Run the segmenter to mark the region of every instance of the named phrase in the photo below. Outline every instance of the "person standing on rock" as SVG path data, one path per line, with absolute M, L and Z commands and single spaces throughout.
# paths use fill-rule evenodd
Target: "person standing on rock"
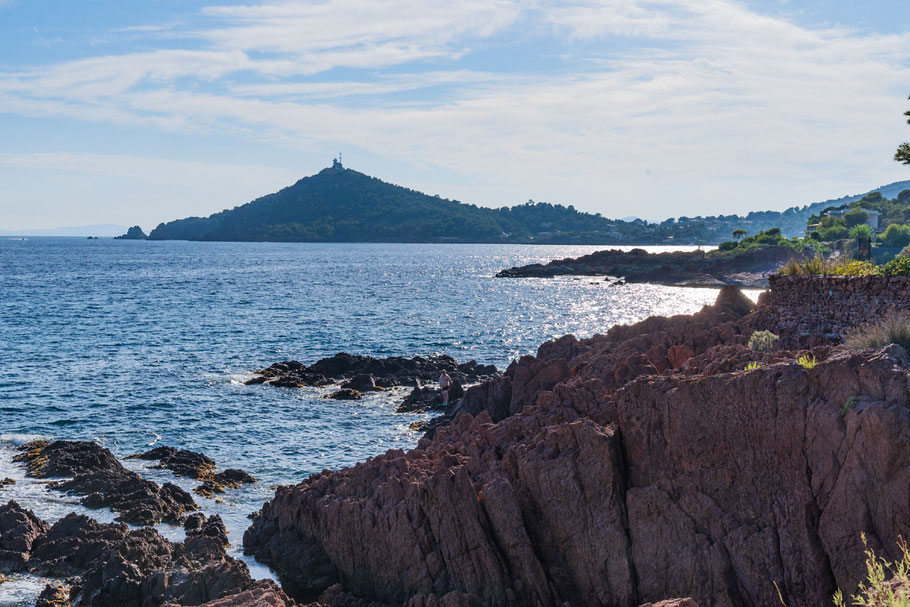
M 443 405 L 448 405 L 449 399 L 449 391 L 452 384 L 451 378 L 444 369 L 439 379 L 439 384 L 443 400 Z

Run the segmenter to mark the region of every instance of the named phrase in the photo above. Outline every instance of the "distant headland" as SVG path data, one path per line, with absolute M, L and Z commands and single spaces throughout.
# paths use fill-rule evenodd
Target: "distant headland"
M 577 211 L 573 206 L 532 201 L 511 207 L 487 208 L 435 196 L 389 183 L 344 167 L 338 157 L 331 166 L 290 186 L 242 205 L 205 217 L 191 217 L 160 224 L 147 236 L 151 240 L 325 242 L 526 243 L 553 244 L 608 244 L 655 245 L 716 244 L 728 240 L 734 230 L 744 230 L 753 233 L 777 227 L 786 236 L 803 235 L 808 218 L 828 206 L 850 203 L 862 196 L 854 196 L 788 209 L 782 212 L 767 211 L 750 213 L 746 216 L 682 217 L 653 224 L 636 218 L 631 221 Z M 910 181 L 875 189 L 885 194 L 910 188 Z

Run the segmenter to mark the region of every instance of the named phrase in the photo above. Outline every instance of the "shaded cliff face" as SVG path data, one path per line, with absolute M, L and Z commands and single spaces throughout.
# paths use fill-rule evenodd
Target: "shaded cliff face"
M 727 293 L 723 302 L 692 317 L 651 320 L 584 341 L 567 338 L 542 346 L 538 356 L 521 359 L 500 379 L 475 389 L 473 415 L 463 414 L 410 452 L 392 451 L 348 469 L 313 476 L 297 486 L 280 488 L 245 535 L 245 548 L 277 569 L 290 592 L 310 601 L 334 583 L 361 597 L 390 604 L 417 603 L 454 592 L 493 605 L 635 605 L 672 596 L 693 596 L 701 606 L 779 604 L 778 589 L 790 607 L 828 604 L 836 587 L 853 590 L 865 571 L 860 534 L 865 531 L 873 548 L 895 557 L 897 536 L 910 532 L 910 372 L 905 352 L 896 346 L 851 354 L 817 347 L 818 365 L 809 371 L 794 362 L 797 352 L 756 353 L 742 346 L 751 330 L 768 322 L 766 311 L 745 315 L 743 302 Z M 742 370 L 748 360 L 764 361 L 758 370 Z

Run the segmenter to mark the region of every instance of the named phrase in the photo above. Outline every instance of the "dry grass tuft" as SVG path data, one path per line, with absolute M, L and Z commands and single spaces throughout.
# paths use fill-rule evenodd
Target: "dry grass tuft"
M 858 349 L 880 347 L 893 343 L 901 346 L 910 354 L 910 311 L 900 311 L 894 310 L 887 314 L 880 320 L 856 327 L 847 331 L 844 340 L 845 347 L 849 349 Z

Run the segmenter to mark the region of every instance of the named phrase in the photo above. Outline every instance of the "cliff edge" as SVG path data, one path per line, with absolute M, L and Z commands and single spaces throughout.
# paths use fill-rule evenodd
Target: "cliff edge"
M 542 345 L 537 356 L 520 358 L 501 377 L 469 390 L 456 417 L 408 453 L 396 449 L 347 469 L 314 475 L 297 485 L 279 488 L 243 537 L 246 550 L 278 571 L 286 591 L 305 602 L 344 594 L 348 604 L 445 605 L 635 606 L 673 596 L 692 596 L 701 606 L 786 604 L 791 607 L 825 605 L 838 587 L 851 593 L 865 573 L 862 532 L 873 549 L 895 559 L 898 538 L 910 532 L 910 364 L 900 346 L 845 352 L 817 338 L 784 334 L 773 352 L 755 352 L 744 345 L 754 330 L 775 328 L 772 311 L 747 301 L 734 289 L 723 289 L 717 303 L 692 316 L 651 319 L 584 340 L 567 337 Z M 817 364 L 798 364 L 796 358 L 809 352 Z

